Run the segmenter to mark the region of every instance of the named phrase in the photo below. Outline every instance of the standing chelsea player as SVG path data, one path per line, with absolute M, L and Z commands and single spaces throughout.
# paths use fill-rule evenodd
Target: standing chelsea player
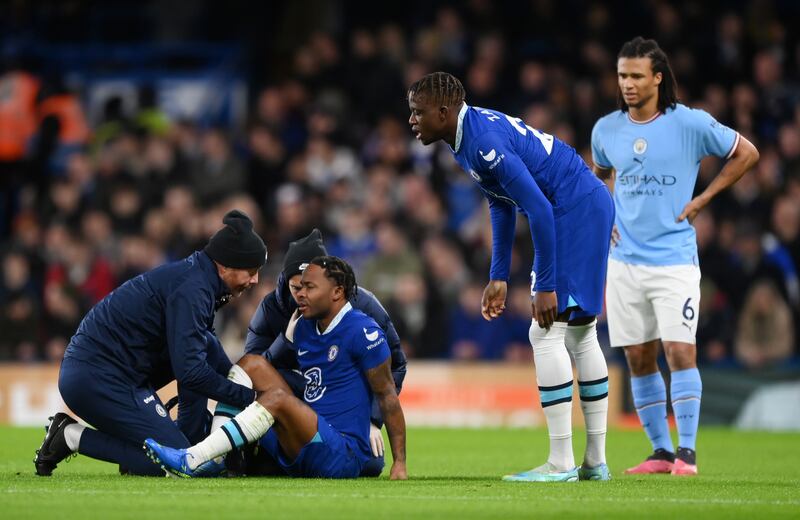
M 697 473 L 695 448 L 702 386 L 696 363 L 695 333 L 698 321 L 700 275 L 693 218 L 717 194 L 734 183 L 759 160 L 756 148 L 747 140 L 706 113 L 677 103 L 675 80 L 667 58 L 656 42 L 638 37 L 624 44 L 618 56 L 619 110 L 598 120 L 592 134 L 592 150 L 595 172 L 601 178 L 613 181 L 617 232 L 608 268 L 607 310 L 611 345 L 623 347 L 630 370 L 634 404 L 655 452 L 647 460 L 625 473 L 668 473 L 691 476 Z M 666 386 L 657 365 L 659 338 L 662 342 L 671 374 L 670 393 L 679 436 L 678 452 L 674 452 L 666 416 Z M 701 194 L 691 199 L 701 158 L 711 155 L 729 159 L 720 173 Z
M 469 173 L 489 202 L 493 234 L 490 280 L 484 292 L 481 304 L 483 317 L 488 320 L 496 318 L 504 311 L 517 210 L 527 216 L 535 248 L 535 258 L 532 272 L 533 318 L 529 336 L 533 347 L 537 381 L 550 436 L 550 454 L 546 463 L 534 469 L 503 478 L 514 481 L 549 481 L 606 480 L 610 477 L 605 458 L 608 379 L 607 367 L 597 340 L 595 316 L 601 312 L 609 243 L 614 216 L 614 206 L 608 191 L 573 149 L 556 138 L 526 125 L 521 120 L 496 111 L 467 105 L 463 85 L 449 73 L 437 72 L 425 76 L 412 85 L 408 92 L 411 130 L 424 145 L 444 140 L 463 169 Z M 587 448 L 581 468 L 575 467 L 572 445 L 571 409 L 573 377 L 570 353 L 575 358 L 581 401 L 587 429 Z

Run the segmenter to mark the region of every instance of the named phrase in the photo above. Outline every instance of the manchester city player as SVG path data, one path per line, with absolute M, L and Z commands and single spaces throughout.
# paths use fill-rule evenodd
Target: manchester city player
M 609 476 L 605 455 L 608 379 L 607 367 L 596 336 L 596 315 L 601 313 L 609 244 L 614 215 L 613 203 L 607 190 L 572 148 L 552 136 L 530 127 L 519 119 L 496 111 L 467 105 L 463 85 L 449 73 L 437 72 L 425 76 L 413 84 L 408 91 L 409 123 L 417 139 L 427 145 L 443 139 L 449 145 L 456 160 L 474 180 L 489 202 L 493 234 L 493 244 L 490 280 L 484 292 L 481 304 L 483 317 L 488 320 L 496 318 L 504 312 L 515 223 L 515 210 L 523 213 L 528 219 L 535 248 L 535 257 L 532 272 L 532 323 L 529 337 L 533 347 L 537 381 L 550 436 L 550 454 L 546 464 L 503 479 L 517 481 L 548 481 L 607 480 Z M 572 448 L 571 408 L 573 378 L 570 354 L 574 357 L 578 374 L 579 391 L 587 429 L 587 448 L 581 468 L 576 468 Z
M 150 456 L 166 470 L 184 477 L 203 476 L 203 468 L 215 458 L 233 449 L 258 440 L 291 477 L 355 478 L 362 474 L 363 465 L 371 458 L 369 439 L 371 399 L 373 394 L 378 402 L 386 425 L 394 461 L 390 471 L 390 479 L 407 479 L 405 448 L 405 421 L 392 377 L 390 350 L 383 332 L 374 320 L 352 307 L 349 301 L 356 288 L 352 267 L 339 258 L 327 256 L 314 258 L 304 271 L 297 299 L 302 317 L 289 334 L 297 348 L 298 361 L 306 383 L 302 401 L 296 397 L 280 374 L 260 355 L 248 354 L 241 360 L 258 394 L 258 399 L 203 441 L 187 449 L 174 449 L 163 446 L 151 439 L 144 441 Z
M 592 149 L 595 174 L 613 184 L 616 209 L 615 242 L 608 268 L 607 309 L 611 345 L 623 347 L 630 370 L 634 404 L 655 452 L 647 460 L 625 473 L 671 473 L 676 476 L 697 474 L 695 447 L 702 386 L 696 363 L 695 336 L 699 310 L 700 280 L 695 233 L 692 220 L 717 194 L 734 183 L 758 161 L 758 151 L 745 137 L 719 123 L 705 111 L 692 109 L 677 102 L 676 83 L 666 55 L 655 41 L 638 37 L 622 45 L 617 64 L 620 109 L 598 120 L 592 132 Z M 657 365 L 659 338 L 662 342 L 671 373 L 671 399 L 679 436 L 678 450 L 674 452 L 666 416 L 666 386 Z M 723 169 L 702 193 L 691 199 L 701 158 L 711 155 L 728 159 Z

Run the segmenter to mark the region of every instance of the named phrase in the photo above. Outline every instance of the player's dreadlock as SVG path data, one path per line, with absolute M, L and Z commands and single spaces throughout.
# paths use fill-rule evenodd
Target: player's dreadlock
M 465 100 L 465 90 L 461 82 L 454 76 L 445 72 L 434 72 L 424 76 L 411 85 L 408 92 L 410 96 L 415 97 L 418 95 L 430 96 L 428 99 L 440 106 L 458 106 Z
M 650 57 L 654 74 L 660 72 L 663 76 L 658 88 L 658 102 L 657 107 L 660 112 L 665 113 L 667 108 L 675 108 L 677 101 L 677 84 L 666 54 L 654 39 L 645 39 L 640 36 L 624 43 L 617 58 L 639 58 Z M 618 91 L 618 107 L 623 111 L 629 110 L 620 91 Z
M 326 277 L 334 281 L 336 285 L 343 287 L 345 293 L 345 297 L 348 301 L 356 294 L 357 286 L 354 273 L 352 267 L 345 261 L 339 257 L 331 256 L 321 256 L 313 258 L 310 263 L 322 267 L 325 271 Z

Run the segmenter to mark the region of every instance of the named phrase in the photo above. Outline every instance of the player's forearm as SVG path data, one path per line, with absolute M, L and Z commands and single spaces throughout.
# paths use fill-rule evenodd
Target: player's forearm
M 378 397 L 378 401 L 387 431 L 394 462 L 406 462 L 406 426 L 403 412 L 398 398 L 396 392 L 392 391 Z
M 742 136 L 741 136 L 738 148 L 732 157 L 724 166 L 720 172 L 709 185 L 698 197 L 706 204 L 707 204 L 717 195 L 737 182 L 749 170 L 756 164 L 759 158 L 759 154 L 755 146 Z

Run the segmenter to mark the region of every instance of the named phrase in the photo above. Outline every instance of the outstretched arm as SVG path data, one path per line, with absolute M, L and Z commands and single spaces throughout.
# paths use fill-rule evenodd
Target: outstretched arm
M 397 394 L 391 372 L 391 360 L 387 358 L 385 362 L 371 369 L 367 370 L 366 375 L 372 391 L 378 401 L 388 434 L 393 457 L 393 462 L 390 474 L 391 480 L 407 480 L 406 455 L 406 429 L 404 415 Z

